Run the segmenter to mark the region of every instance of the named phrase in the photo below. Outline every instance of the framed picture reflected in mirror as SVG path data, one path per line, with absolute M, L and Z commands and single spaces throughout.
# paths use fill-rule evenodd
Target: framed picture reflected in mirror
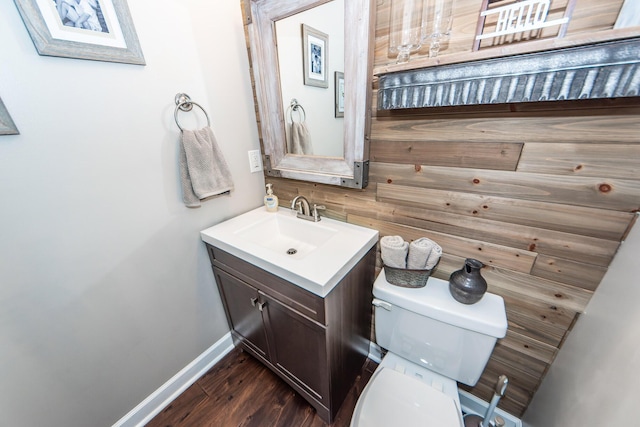
M 313 28 L 305 24 L 302 24 L 303 52 L 303 56 L 304 84 L 324 88 L 328 88 L 328 47 L 329 39 L 328 35 Z
M 335 118 L 344 117 L 345 96 L 344 79 L 344 73 L 336 71 L 335 74 Z

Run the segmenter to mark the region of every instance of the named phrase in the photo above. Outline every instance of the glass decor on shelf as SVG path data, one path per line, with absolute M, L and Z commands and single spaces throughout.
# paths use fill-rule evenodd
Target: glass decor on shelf
M 440 51 L 442 43 L 448 41 L 451 36 L 453 0 L 425 0 L 426 4 L 424 8 L 422 39 L 422 43 L 429 46 L 429 57 L 436 57 Z
M 389 43 L 389 52 L 390 56 L 397 56 L 397 63 L 405 63 L 409 61 L 410 54 L 420 49 L 423 38 L 422 22 L 423 18 L 423 5 L 425 0 L 392 0 L 391 5 Z

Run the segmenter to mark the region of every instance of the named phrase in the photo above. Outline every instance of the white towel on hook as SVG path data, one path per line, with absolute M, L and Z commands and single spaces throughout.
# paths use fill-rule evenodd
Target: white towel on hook
M 381 253 L 381 257 L 384 264 L 390 267 L 399 268 L 406 268 L 406 260 L 409 248 L 409 244 L 400 236 L 385 236 L 380 239 Z
M 201 207 L 201 200 L 231 191 L 234 187 L 230 171 L 222 152 L 219 147 L 211 128 L 207 126 L 199 130 L 183 130 L 181 135 L 180 152 L 180 175 L 184 202 L 187 207 Z
M 313 155 L 313 148 L 311 140 L 311 136 L 307 126 L 305 122 L 297 122 L 293 121 L 291 125 L 291 142 L 289 152 L 290 154 Z

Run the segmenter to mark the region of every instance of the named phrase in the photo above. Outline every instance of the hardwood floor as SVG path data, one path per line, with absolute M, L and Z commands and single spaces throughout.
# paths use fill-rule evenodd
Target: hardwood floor
M 249 426 L 288 427 L 327 427 L 309 404 L 276 375 L 246 352 L 234 349 L 210 370 L 146 425 L 149 427 L 206 426 L 217 427 Z M 349 426 L 351 417 L 356 401 L 377 366 L 375 362 L 367 360 L 362 372 L 349 392 L 331 427 Z

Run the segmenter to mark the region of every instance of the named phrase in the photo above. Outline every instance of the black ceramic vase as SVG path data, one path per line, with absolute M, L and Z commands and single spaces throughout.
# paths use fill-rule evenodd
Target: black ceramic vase
M 475 259 L 466 259 L 464 267 L 461 269 L 452 273 L 449 280 L 449 290 L 454 299 L 464 304 L 473 304 L 478 302 L 483 296 L 487 289 L 487 283 L 480 273 L 480 269 L 484 266 L 483 263 Z

